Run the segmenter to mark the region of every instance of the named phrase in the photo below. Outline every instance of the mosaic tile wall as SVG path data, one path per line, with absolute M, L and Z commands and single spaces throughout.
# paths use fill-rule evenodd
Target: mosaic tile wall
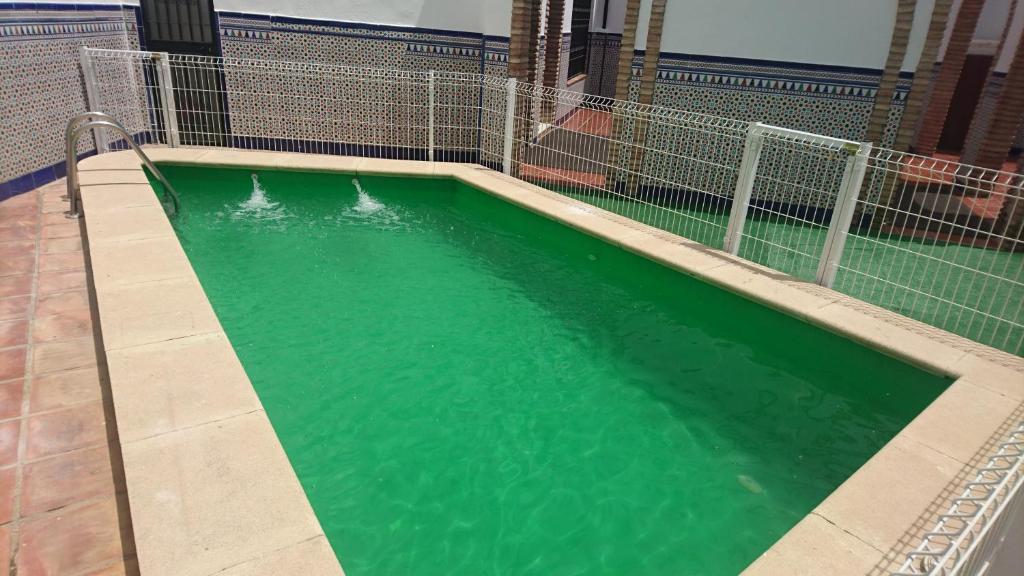
M 851 68 L 812 66 L 789 63 L 732 59 L 717 59 L 663 53 L 659 60 L 654 104 L 676 107 L 698 112 L 751 121 L 756 121 L 858 141 L 864 136 L 880 78 L 881 71 Z M 901 109 L 911 82 L 908 75 L 898 84 L 894 101 Z
M 755 121 L 858 141 L 864 136 L 880 77 L 881 71 L 828 67 L 816 67 L 785 63 L 717 59 L 663 53 L 659 60 L 653 104 L 746 121 Z M 711 162 L 700 162 L 659 151 L 670 151 L 681 146 L 673 132 L 653 127 L 647 134 L 647 147 L 655 151 L 644 156 L 643 174 L 651 176 L 643 182 L 650 186 L 664 186 L 664 182 L 689 182 L 697 173 L 706 182 L 704 191 L 726 197 L 733 195 L 736 173 L 716 169 Z M 785 154 L 787 162 L 776 162 L 763 155 L 761 170 L 767 178 L 782 182 L 796 182 L 798 174 L 805 181 L 811 167 L 819 165 L 819 159 L 812 154 L 802 155 L 780 150 L 778 154 Z M 831 208 L 832 196 L 802 189 L 793 184 L 755 191 L 754 199 L 792 205 Z M 701 158 L 729 166 L 738 166 L 742 155 L 742 140 L 722 135 L 711 148 L 698 143 L 686 142 L 693 149 L 685 154 L 688 158 Z M 909 74 L 901 77 L 893 97 L 893 105 L 881 145 L 892 145 L 912 79 Z M 636 99 L 643 65 L 642 52 L 637 51 L 634 57 L 630 99 Z
M 276 75 L 271 73 L 242 72 L 225 70 L 232 133 L 236 138 L 301 140 L 313 142 L 343 142 L 385 147 L 401 145 L 425 148 L 427 144 L 427 87 L 418 80 L 406 80 L 393 75 L 357 79 L 343 74 Z M 508 40 L 475 33 L 417 29 L 250 14 L 218 12 L 223 57 L 314 63 L 425 72 L 431 70 L 477 74 L 503 75 L 507 67 Z M 454 103 L 479 100 L 478 88 L 470 95 L 453 83 L 437 86 L 435 147 L 450 150 L 477 150 L 480 136 L 476 110 Z M 309 122 L 310 118 L 330 118 L 331 122 Z M 365 118 L 380 118 L 381 122 L 367 123 Z M 276 111 L 269 119 L 264 111 Z
M 0 156 L 0 199 L 29 190 L 64 176 L 64 126 L 70 117 L 87 109 L 80 71 L 80 46 L 115 49 L 139 49 L 141 42 L 138 7 L 124 5 L 20 3 L 16 4 L 0 4 L 0 84 L 0 123 L 4 128 L 3 152 Z M 79 150 L 83 154 L 94 151 L 91 139 L 83 136 Z

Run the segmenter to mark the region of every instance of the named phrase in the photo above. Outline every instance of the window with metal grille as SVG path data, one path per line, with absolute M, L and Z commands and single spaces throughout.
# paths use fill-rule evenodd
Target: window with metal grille
M 571 31 L 568 70 L 568 77 L 572 78 L 577 75 L 585 73 L 589 46 L 589 27 L 591 18 L 592 0 L 573 0 L 571 20 Z
M 145 38 L 149 50 L 202 55 L 216 55 L 215 32 L 213 25 L 213 11 L 212 0 L 141 0 Z

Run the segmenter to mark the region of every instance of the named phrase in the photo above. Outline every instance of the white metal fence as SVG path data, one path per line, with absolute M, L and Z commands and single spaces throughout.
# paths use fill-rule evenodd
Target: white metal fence
M 1012 353 L 1024 351 L 1024 177 L 783 128 L 545 88 L 490 75 L 369 69 L 324 64 L 213 58 L 130 51 L 83 50 L 83 71 L 91 108 L 117 116 L 144 143 L 241 148 L 480 163 L 634 219 L 850 295 Z M 98 142 L 99 150 L 118 144 Z
M 895 576 L 923 576 L 984 575 L 998 553 L 1020 554 L 1020 542 L 1007 542 L 1008 528 L 1020 509 L 1024 500 L 1019 494 L 1024 483 L 1024 421 L 999 446 L 995 455 L 991 457 L 938 521 L 895 574 Z
M 320 64 L 214 58 L 131 51 L 83 50 L 81 66 L 91 109 L 116 116 L 142 143 L 222 147 L 480 163 L 625 216 L 842 292 L 1012 353 L 1024 353 L 1024 177 L 783 128 L 545 88 L 489 75 L 368 69 Z M 994 550 L 1011 501 L 1019 506 L 1024 430 L 1019 428 L 901 569 L 900 575 L 973 573 Z M 124 147 L 97 134 L 98 150 Z

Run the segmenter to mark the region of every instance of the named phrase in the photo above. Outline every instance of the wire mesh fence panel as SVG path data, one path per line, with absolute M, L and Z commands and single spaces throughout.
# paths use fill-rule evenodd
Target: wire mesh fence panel
M 834 287 L 842 292 L 972 339 L 1018 354 L 1024 349 L 1024 176 L 881 149 L 871 153 L 864 190 L 858 202 L 861 228 L 849 237 Z
M 805 280 L 815 281 L 828 238 L 828 231 L 837 213 L 837 206 L 847 171 L 847 162 L 853 152 L 847 146 L 848 142 L 836 139 L 815 138 L 766 126 L 757 133 L 763 137 L 750 192 L 750 202 L 738 254 L 747 259 Z
M 1021 422 L 999 445 L 995 453 L 977 473 L 938 521 L 925 535 L 921 542 L 908 556 L 893 576 L 980 576 L 986 574 L 995 555 L 1002 548 L 1012 555 L 1018 553 L 1018 543 L 1006 540 L 1009 528 L 1024 504 L 1020 489 L 1024 484 L 1024 422 Z
M 116 118 L 136 139 L 137 143 L 168 143 L 163 122 L 159 117 L 163 100 L 159 88 L 157 62 L 146 52 L 111 50 L 88 50 L 91 69 L 85 73 L 92 75 L 92 91 L 89 95 L 91 104 L 96 101 L 95 108 Z M 108 142 L 108 149 L 125 149 L 128 145 L 123 142 Z
M 850 197 L 851 158 L 867 149 L 857 143 L 775 127 L 516 82 L 497 75 L 362 68 L 317 63 L 205 57 L 118 50 L 87 50 L 83 65 L 92 68 L 91 105 L 118 118 L 141 143 L 225 147 L 405 159 L 479 163 L 551 190 L 715 248 L 735 249 L 740 256 L 802 279 L 832 286 L 839 291 L 1018 355 L 1024 348 L 1024 176 L 874 148 L 867 157 L 852 218 L 839 203 Z M 739 213 L 743 223 L 734 246 L 729 233 Z M 754 153 L 749 140 L 754 129 L 760 141 Z M 747 156 L 756 159 L 749 174 L 743 172 Z M 740 202 L 734 202 L 738 189 L 747 189 Z
M 720 248 L 726 225 L 728 208 L 735 185 L 737 164 L 734 160 L 742 154 L 746 123 L 674 110 L 639 105 L 578 93 L 517 84 L 510 96 L 515 99 L 510 173 L 520 178 L 627 217 Z M 481 128 L 484 135 L 481 156 L 485 159 L 500 159 L 504 133 L 505 107 L 509 97 L 507 83 L 485 82 Z

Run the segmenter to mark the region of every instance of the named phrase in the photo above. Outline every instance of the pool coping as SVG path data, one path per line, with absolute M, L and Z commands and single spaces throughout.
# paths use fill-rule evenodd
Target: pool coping
M 105 153 L 80 162 L 83 207 L 92 281 L 96 292 L 103 346 L 107 357 L 140 570 L 145 574 L 242 574 L 271 572 L 282 567 L 311 575 L 343 573 L 255 393 L 133 152 Z M 1024 359 L 1008 354 L 547 190 L 478 165 L 201 148 L 147 148 L 154 162 L 189 165 L 452 178 L 546 217 L 937 374 L 956 379 L 945 392 L 810 513 L 745 570 L 750 575 L 812 573 L 846 574 L 885 573 L 897 566 L 1006 432 L 1024 417 Z

